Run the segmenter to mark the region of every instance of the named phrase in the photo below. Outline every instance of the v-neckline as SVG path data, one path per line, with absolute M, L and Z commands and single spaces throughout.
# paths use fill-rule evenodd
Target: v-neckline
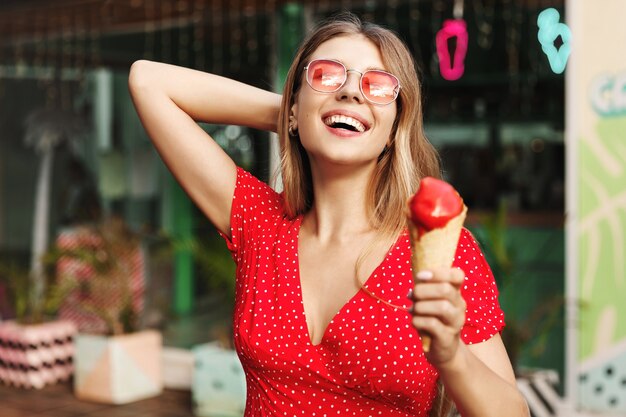
M 352 304 L 363 291 L 363 287 L 367 287 L 372 279 L 387 260 L 394 247 L 398 244 L 400 236 L 396 237 L 392 245 L 389 247 L 380 263 L 374 268 L 368 277 L 358 290 L 345 302 L 333 316 L 324 329 L 319 343 L 314 344 L 311 338 L 307 320 L 307 313 L 305 309 L 302 285 L 299 251 L 300 247 L 300 232 L 303 219 L 303 215 L 300 215 L 295 223 L 295 255 L 296 259 L 295 266 L 295 275 L 298 285 L 298 293 L 296 294 L 299 298 L 299 305 L 301 305 L 301 315 L 303 319 L 304 334 L 307 344 L 315 348 L 320 347 L 324 344 L 328 332 L 336 320 L 348 306 Z

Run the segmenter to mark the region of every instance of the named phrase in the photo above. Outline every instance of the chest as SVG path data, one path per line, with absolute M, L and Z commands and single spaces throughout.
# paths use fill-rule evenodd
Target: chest
M 369 293 L 352 279 L 346 279 L 347 285 L 337 284 L 343 277 L 353 275 L 357 257 L 346 252 L 328 253 L 315 263 L 310 256 L 303 259 L 296 249 L 293 236 L 287 229 L 284 237 L 272 245 L 266 245 L 254 249 L 253 258 L 264 260 L 244 271 L 238 271 L 238 287 L 234 323 L 236 345 L 242 359 L 256 369 L 301 376 L 303 372 L 293 372 L 298 369 L 310 375 L 367 392 L 404 392 L 413 384 L 415 373 L 434 372 L 424 358 L 417 333 L 410 323 L 410 315 L 404 310 L 390 307 L 381 300 L 403 307 L 410 305 L 405 295 L 411 286 L 410 255 L 401 243 L 393 247 L 378 266 L 371 266 L 371 274 L 362 281 Z M 325 325 L 320 325 L 321 335 L 317 341 L 312 340 L 306 305 L 308 287 L 313 312 L 316 304 L 320 306 L 316 313 L 324 312 L 313 319 L 324 317 Z M 336 265 L 350 264 L 347 268 Z M 344 262 L 351 256 L 351 262 Z
M 302 303 L 308 334 L 312 344 L 317 345 L 321 342 L 329 323 L 360 289 L 363 278 L 359 277 L 356 272 L 356 268 L 358 260 L 358 255 L 344 247 L 332 247 L 321 250 L 305 243 L 300 245 L 300 250 L 298 254 L 298 274 L 300 283 Z
M 318 345 L 311 342 L 297 269 L 286 268 L 293 263 L 286 257 L 285 262 L 271 267 L 275 274 L 259 272 L 245 279 L 256 284 L 238 298 L 234 325 L 236 345 L 245 369 L 270 385 L 275 382 L 282 386 L 296 384 L 311 395 L 320 390 L 331 392 L 359 393 L 359 397 L 392 403 L 410 413 L 428 407 L 435 389 L 436 371 L 425 359 L 418 334 L 410 324 L 410 315 L 405 311 L 392 308 L 360 289 L 342 305 L 328 323 Z M 403 300 L 408 304 L 405 295 L 411 283 L 407 275 L 406 284 L 393 285 L 394 280 L 401 280 L 403 268 L 386 262 L 368 278 L 366 286 L 379 297 L 388 297 L 390 301 L 401 304 Z

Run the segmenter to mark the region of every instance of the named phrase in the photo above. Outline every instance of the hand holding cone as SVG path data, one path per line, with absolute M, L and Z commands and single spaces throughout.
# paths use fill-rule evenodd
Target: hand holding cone
M 427 270 L 444 267 L 448 268 L 452 266 L 462 227 L 466 216 L 467 208 L 457 191 L 449 184 L 444 181 L 430 177 L 426 177 L 421 180 L 417 193 L 409 200 L 408 221 L 412 251 L 412 266 L 414 274 L 422 270 Z M 423 351 L 428 352 L 430 348 L 431 336 L 423 333 L 422 338 Z

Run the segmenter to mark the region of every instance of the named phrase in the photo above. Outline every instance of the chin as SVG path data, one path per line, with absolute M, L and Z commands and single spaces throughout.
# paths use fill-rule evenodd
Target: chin
M 353 152 L 327 152 L 325 153 L 317 153 L 313 155 L 309 154 L 309 157 L 312 162 L 314 161 L 321 166 L 328 166 L 361 168 L 377 164 L 378 154 L 374 155 L 365 155 L 361 153 L 357 154 Z

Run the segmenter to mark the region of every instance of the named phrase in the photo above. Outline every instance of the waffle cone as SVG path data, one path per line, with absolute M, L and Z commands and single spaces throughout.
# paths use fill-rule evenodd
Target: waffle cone
M 414 273 L 421 270 L 446 267 L 447 268 L 452 266 L 461 231 L 464 223 L 468 207 L 464 206 L 462 212 L 458 215 L 450 220 L 443 228 L 439 228 L 426 232 L 419 236 L 417 228 L 412 221 L 408 221 L 412 251 L 412 265 Z
M 466 217 L 467 207 L 464 205 L 461 213 L 452 219 L 442 228 L 437 228 L 424 233 L 420 237 L 417 228 L 410 219 L 408 220 L 410 239 L 412 250 L 411 260 L 414 274 L 421 270 L 425 270 L 437 268 L 448 268 L 452 266 L 462 228 Z M 427 352 L 430 350 L 431 338 L 429 334 L 425 333 L 421 335 L 423 351 Z

